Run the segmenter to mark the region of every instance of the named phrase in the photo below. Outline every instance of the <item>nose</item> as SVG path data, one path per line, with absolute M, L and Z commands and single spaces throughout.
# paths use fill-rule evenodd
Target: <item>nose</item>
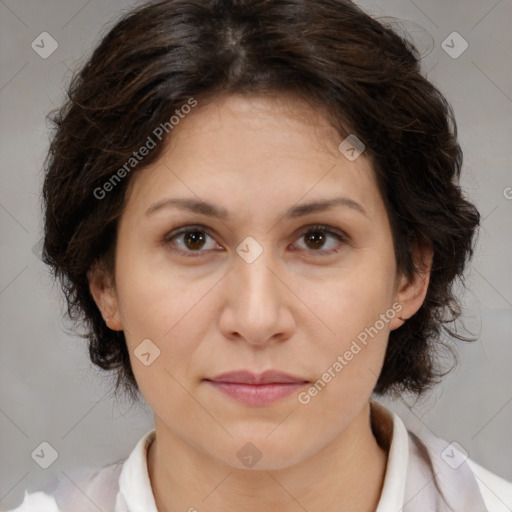
M 220 319 L 220 327 L 224 335 L 229 339 L 241 339 L 254 346 L 264 346 L 290 338 L 296 328 L 293 312 L 293 300 L 297 301 L 286 280 L 285 272 L 279 269 L 278 260 L 273 255 L 271 249 L 265 248 L 259 257 L 250 263 L 237 255 L 233 267 L 226 277 L 224 288 L 225 298 L 223 310 Z

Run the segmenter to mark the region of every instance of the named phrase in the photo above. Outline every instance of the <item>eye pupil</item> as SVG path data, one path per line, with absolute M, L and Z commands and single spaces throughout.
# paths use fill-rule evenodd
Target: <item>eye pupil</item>
M 318 231 L 312 231 L 306 235 L 307 241 L 308 246 L 309 246 L 314 249 L 316 249 L 322 246 L 325 242 L 325 234 L 320 231 L 316 230 Z M 311 242 L 312 240 L 313 244 L 311 247 L 309 244 L 310 240 Z
M 184 241 L 187 246 L 187 248 L 192 249 L 199 249 L 204 245 L 205 239 L 203 232 L 196 230 L 192 230 L 187 232 L 184 236 Z

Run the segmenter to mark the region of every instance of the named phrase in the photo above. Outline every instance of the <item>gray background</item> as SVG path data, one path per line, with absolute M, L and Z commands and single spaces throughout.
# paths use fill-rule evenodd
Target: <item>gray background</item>
M 34 492 L 77 465 L 99 466 L 125 457 L 144 433 L 153 426 L 149 407 L 134 406 L 111 399 L 108 379 L 89 365 L 85 342 L 63 330 L 71 326 L 62 319 L 63 299 L 37 255 L 37 243 L 41 237 L 41 218 L 39 196 L 41 169 L 49 138 L 44 115 L 60 103 L 70 72 L 87 56 L 106 29 L 104 25 L 134 4 L 121 0 L 1 0 L 0 5 L 0 111 L 1 147 L 0 229 L 1 237 L 0 295 L 1 347 L 0 372 L 0 507 L 12 507 L 22 500 L 24 488 Z M 459 343 L 460 365 L 429 397 L 414 405 L 410 400 L 385 401 L 417 432 L 432 432 L 449 441 L 456 440 L 476 462 L 512 481 L 512 374 L 509 368 L 512 354 L 512 289 L 511 254 L 512 176 L 511 170 L 512 114 L 511 37 L 512 2 L 508 0 L 451 1 L 370 0 L 358 3 L 372 15 L 399 17 L 401 29 L 409 31 L 420 48 L 427 77 L 440 88 L 454 108 L 465 158 L 463 186 L 482 214 L 483 222 L 476 255 L 467 275 L 465 326 L 480 337 L 473 344 Z M 48 441 L 60 455 L 51 467 L 43 471 L 30 456 L 42 441 Z M 31 47 L 31 42 L 45 30 L 59 43 L 56 51 L 44 60 Z M 458 58 L 451 58 L 441 44 L 455 30 L 470 44 Z M 447 42 L 457 50 L 461 42 Z

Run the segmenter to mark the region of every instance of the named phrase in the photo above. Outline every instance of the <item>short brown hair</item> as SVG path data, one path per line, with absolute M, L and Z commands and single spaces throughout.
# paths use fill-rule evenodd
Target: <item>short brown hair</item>
M 164 144 L 157 145 L 134 170 L 113 186 L 106 197 L 98 200 L 96 191 L 123 165 L 157 127 L 168 121 L 175 112 L 192 97 L 200 101 L 221 94 L 279 93 L 294 94 L 321 108 L 343 138 L 352 133 L 366 145 L 365 155 L 371 159 L 390 218 L 398 270 L 410 276 L 416 271 L 410 247 L 416 242 L 426 242 L 433 247 L 433 262 L 427 296 L 419 311 L 402 326 L 391 332 L 383 368 L 374 391 L 378 393 L 410 391 L 420 394 L 442 375 L 437 360 L 444 333 L 465 340 L 447 326 L 461 315 L 460 304 L 452 289 L 456 278 L 460 278 L 471 255 L 480 213 L 464 198 L 458 183 L 463 159 L 452 108 L 437 88 L 420 73 L 420 57 L 414 45 L 387 25 L 376 20 L 348 0 L 168 0 L 142 6 L 128 13 L 108 32 L 82 68 L 72 78 L 66 103 L 51 117 L 55 129 L 45 166 L 44 196 L 45 208 L 44 259 L 62 283 L 70 317 L 84 322 L 92 362 L 116 375 L 116 392 L 120 385 L 136 396 L 138 388 L 131 367 L 124 334 L 108 329 L 89 291 L 87 272 L 95 262 L 103 261 L 112 272 L 117 225 L 124 206 L 126 189 L 132 175 L 158 159 Z

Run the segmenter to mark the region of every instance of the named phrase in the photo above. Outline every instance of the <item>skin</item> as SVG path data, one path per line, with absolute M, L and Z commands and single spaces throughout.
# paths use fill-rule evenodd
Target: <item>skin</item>
M 419 309 L 427 291 L 432 252 L 415 248 L 416 257 L 425 263 L 424 271 L 410 279 L 397 273 L 390 224 L 370 161 L 363 154 L 352 163 L 337 149 L 342 138 L 322 116 L 319 110 L 288 96 L 222 96 L 197 107 L 175 127 L 162 158 L 132 177 L 118 228 L 114 280 L 98 266 L 90 272 L 90 290 L 110 329 L 124 330 L 136 379 L 142 394 L 154 412 L 156 440 L 149 449 L 148 468 L 158 511 L 175 512 L 195 508 L 200 512 L 280 510 L 286 512 L 302 510 L 372 511 L 378 505 L 388 454 L 377 443 L 370 426 L 369 400 L 381 369 L 390 330 L 397 328 Z M 273 368 L 316 382 L 350 346 L 352 340 L 398 302 L 403 308 L 306 406 L 298 402 L 297 393 L 268 406 L 248 406 L 226 396 L 203 380 L 227 371 L 246 369 L 256 373 Z M 226 209 L 231 217 L 222 220 L 169 207 L 146 214 L 151 205 L 170 197 L 201 198 Z M 297 218 L 284 218 L 285 210 L 298 204 L 342 195 L 360 204 L 367 214 L 343 205 Z M 311 243 L 305 234 L 311 224 L 322 224 L 346 234 L 345 243 L 326 233 L 324 243 Z M 190 241 L 186 234 L 165 242 L 166 235 L 181 227 L 199 224 L 205 229 L 203 246 Z M 143 339 L 151 339 L 161 354 L 147 367 L 133 353 Z M 235 251 L 247 236 L 253 237 L 264 251 L 250 264 Z M 236 453 L 250 441 L 263 456 L 254 467 L 246 468 Z

